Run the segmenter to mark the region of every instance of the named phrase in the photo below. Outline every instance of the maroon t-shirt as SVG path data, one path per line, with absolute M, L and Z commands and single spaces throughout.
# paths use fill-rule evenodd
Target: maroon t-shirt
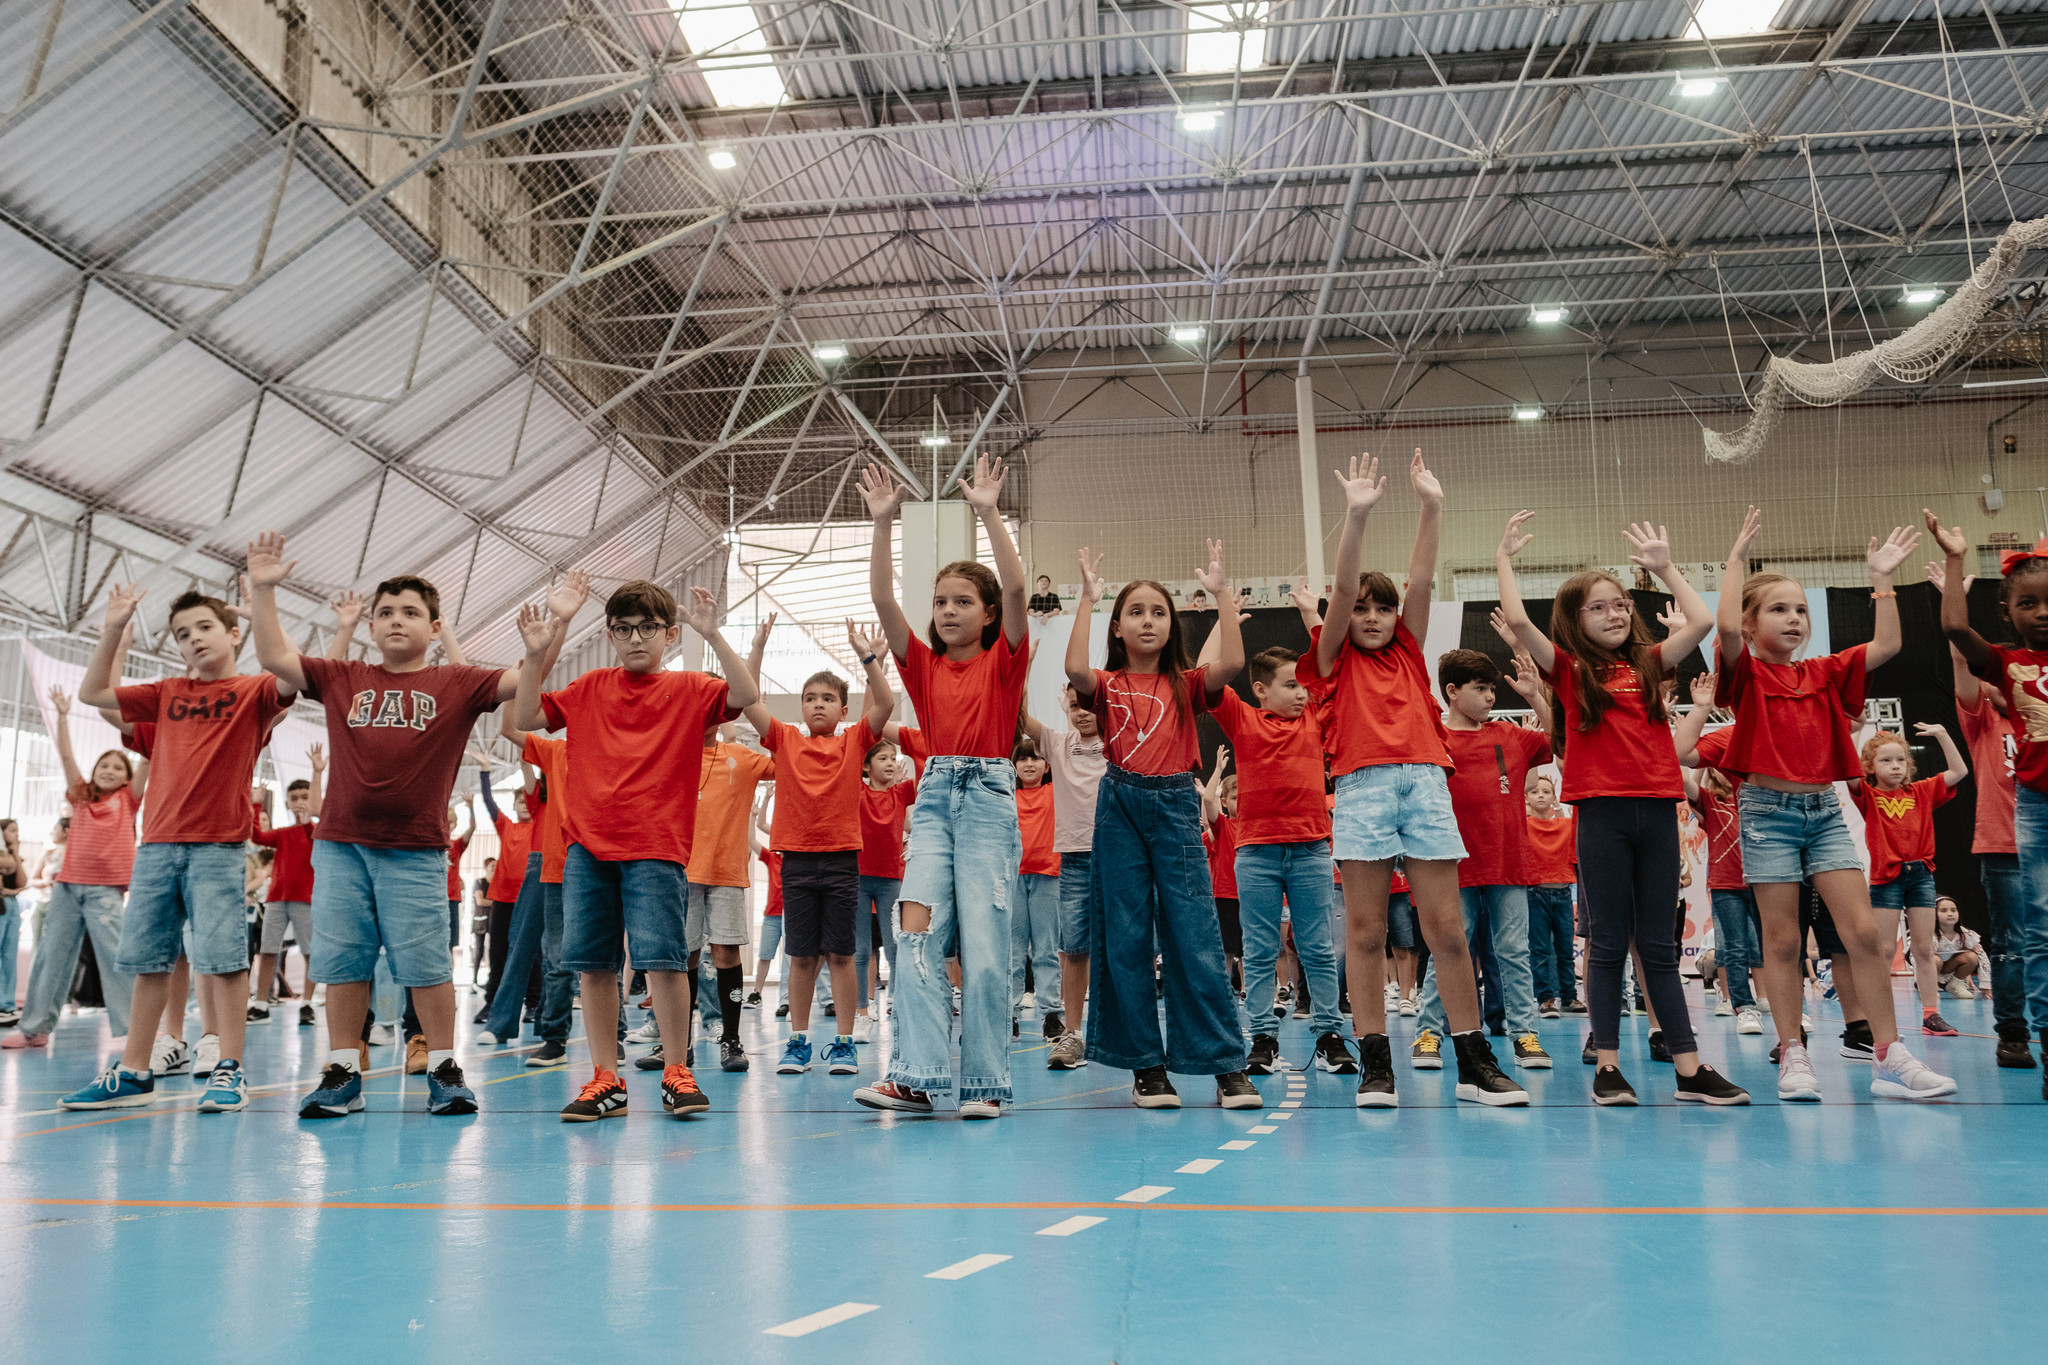
M 307 685 L 303 695 L 324 704 L 331 762 L 315 839 L 388 848 L 446 849 L 449 798 L 476 716 L 497 709 L 501 670 L 471 666 L 439 665 L 401 674 L 361 661 L 299 656 Z

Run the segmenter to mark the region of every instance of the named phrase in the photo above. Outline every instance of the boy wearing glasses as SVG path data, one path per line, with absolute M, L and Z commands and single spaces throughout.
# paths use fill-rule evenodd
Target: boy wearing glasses
M 618 984 L 626 947 L 647 978 L 660 1034 L 668 1039 L 688 1039 L 690 999 L 686 934 L 687 879 L 698 795 L 699 755 L 705 730 L 736 717 L 759 696 L 753 675 L 717 629 L 717 603 L 707 590 L 693 587 L 688 624 L 711 645 L 726 676 L 663 669 L 663 657 L 679 638 L 677 603 L 667 590 L 649 581 L 621 585 L 606 603 L 607 631 L 619 667 L 587 671 L 560 690 L 543 694 L 540 687 L 575 609 L 550 619 L 529 603 L 518 623 L 526 647 L 511 721 L 522 731 L 569 729 L 562 775 L 565 800 L 562 965 L 581 974 L 584 1027 L 594 1066 L 593 1078 L 560 1114 L 565 1123 L 624 1116 L 628 1093 L 617 1071 Z M 686 1049 L 670 1057 L 662 1079 L 664 1109 L 680 1119 L 710 1107 L 687 1064 Z

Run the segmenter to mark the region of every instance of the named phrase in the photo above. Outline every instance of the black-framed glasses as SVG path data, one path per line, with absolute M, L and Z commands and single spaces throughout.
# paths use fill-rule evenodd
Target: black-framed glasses
M 662 621 L 636 623 L 614 623 L 608 626 L 608 633 L 612 639 L 623 642 L 633 639 L 652 639 L 663 633 L 668 627 Z

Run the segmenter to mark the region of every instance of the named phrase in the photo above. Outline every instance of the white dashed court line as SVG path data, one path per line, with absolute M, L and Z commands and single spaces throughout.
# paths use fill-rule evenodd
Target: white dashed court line
M 1078 1215 L 1038 1231 L 1036 1236 L 1067 1237 L 1107 1221 L 1102 1217 Z
M 1301 1100 L 1289 1100 L 1283 1102 L 1279 1107 L 1283 1110 L 1291 1110 L 1298 1109 L 1301 1105 Z
M 1271 1121 L 1282 1121 L 1291 1119 L 1294 1115 L 1289 1111 L 1283 1111 L 1271 1114 L 1267 1116 Z
M 1276 1132 L 1278 1128 L 1268 1125 L 1250 1127 L 1247 1131 L 1254 1134 L 1270 1134 Z
M 805 1336 L 822 1329 L 878 1309 L 879 1305 L 849 1302 L 764 1330 L 764 1334 L 793 1338 Z
M 943 1280 L 959 1280 L 1012 1259 L 1009 1255 L 983 1253 L 972 1257 L 928 1274 L 924 1278 Z
M 1145 1185 L 1115 1197 L 1117 1202 L 1146 1203 L 1172 1192 L 1173 1187 Z
M 1222 1164 L 1219 1159 L 1195 1159 L 1176 1169 L 1176 1173 L 1187 1174 L 1206 1174 Z
M 1218 1150 L 1233 1151 L 1247 1150 L 1257 1144 L 1250 1140 L 1234 1140 L 1221 1145 Z

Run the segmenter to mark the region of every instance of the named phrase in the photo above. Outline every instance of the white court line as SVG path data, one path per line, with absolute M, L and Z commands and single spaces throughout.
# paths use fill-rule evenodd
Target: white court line
M 958 1280 L 1012 1259 L 1009 1255 L 984 1253 L 972 1257 L 936 1271 L 928 1273 L 925 1278 L 944 1280 Z
M 1176 1173 L 1189 1174 L 1206 1174 L 1222 1164 L 1219 1159 L 1195 1159 L 1177 1169 Z
M 1106 1221 L 1103 1217 L 1078 1215 L 1038 1231 L 1037 1236 L 1067 1237 Z
M 1221 1145 L 1218 1150 L 1233 1151 L 1240 1151 L 1248 1149 L 1256 1145 L 1254 1141 L 1248 1140 L 1234 1140 Z
M 849 1302 L 766 1329 L 764 1334 L 794 1338 L 804 1336 L 855 1317 L 877 1310 L 879 1305 Z
M 1291 1119 L 1294 1115 L 1291 1111 L 1283 1111 L 1271 1114 L 1267 1116 L 1270 1121 L 1282 1121 Z
M 1275 1127 L 1268 1125 L 1250 1127 L 1247 1131 L 1254 1134 L 1270 1134 L 1278 1131 Z
M 1283 1110 L 1292 1110 L 1301 1107 L 1301 1100 L 1289 1100 L 1283 1102 L 1279 1107 Z
M 1172 1192 L 1173 1187 L 1145 1185 L 1115 1197 L 1117 1202 L 1146 1203 Z

